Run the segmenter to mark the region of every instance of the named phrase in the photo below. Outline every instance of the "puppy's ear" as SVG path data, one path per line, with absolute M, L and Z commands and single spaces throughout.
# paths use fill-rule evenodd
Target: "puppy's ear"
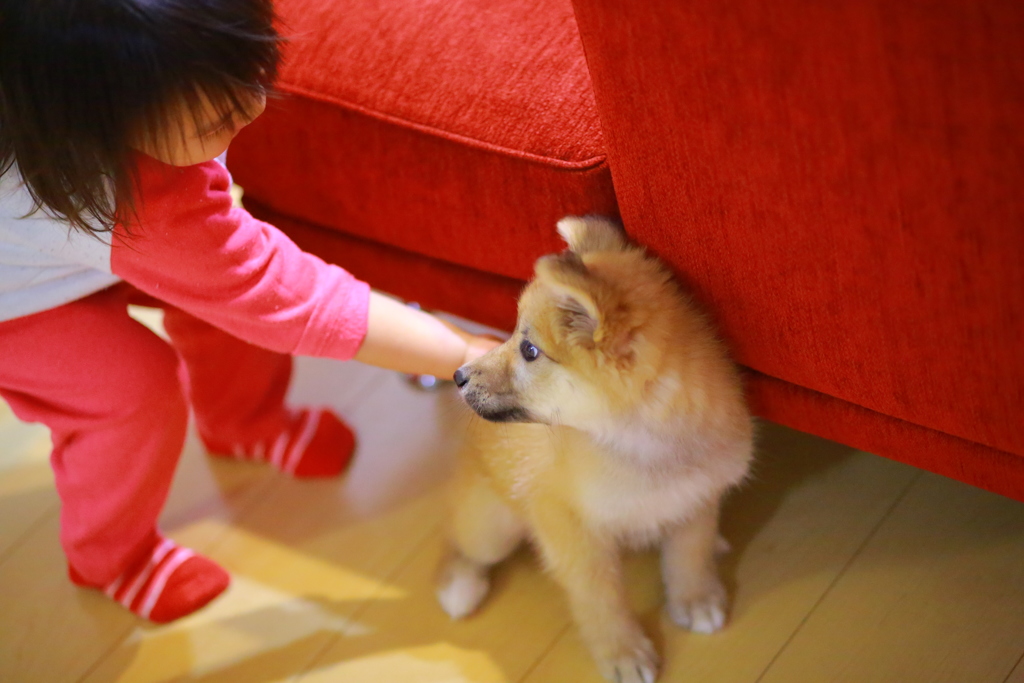
M 627 248 L 627 241 L 623 230 L 614 220 L 604 217 L 591 215 L 582 217 L 568 216 L 560 220 L 557 224 L 558 233 L 567 243 L 570 250 L 581 256 L 588 253 L 607 251 L 621 251 Z
M 601 324 L 601 313 L 596 301 L 591 292 L 591 286 L 588 282 L 589 276 L 583 263 L 574 252 L 566 252 L 561 254 L 544 256 L 536 261 L 535 272 L 538 280 L 544 283 L 553 293 L 562 317 L 559 323 L 571 341 L 593 348 L 595 341 L 595 335 Z

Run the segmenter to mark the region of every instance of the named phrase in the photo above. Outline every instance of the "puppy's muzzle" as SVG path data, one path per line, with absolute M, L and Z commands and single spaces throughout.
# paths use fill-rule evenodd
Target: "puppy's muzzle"
M 459 368 L 453 375 L 453 379 L 468 406 L 481 417 L 491 422 L 531 422 L 535 421 L 529 412 L 508 396 L 494 395 L 476 385 L 471 385 L 471 379 L 473 372 L 468 365 Z

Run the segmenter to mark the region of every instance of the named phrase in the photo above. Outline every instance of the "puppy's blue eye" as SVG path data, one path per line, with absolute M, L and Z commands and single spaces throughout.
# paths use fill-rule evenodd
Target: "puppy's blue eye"
M 526 339 L 523 339 L 520 345 L 520 351 L 523 358 L 528 362 L 536 360 L 540 354 L 540 350 Z

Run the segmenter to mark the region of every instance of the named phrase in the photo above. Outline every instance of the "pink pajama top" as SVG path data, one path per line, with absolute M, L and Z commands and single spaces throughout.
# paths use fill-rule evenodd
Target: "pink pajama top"
M 57 307 L 123 281 L 253 344 L 284 353 L 349 359 L 355 355 L 366 333 L 370 286 L 337 267 L 301 250 L 278 229 L 231 205 L 230 175 L 217 160 L 180 169 L 139 154 L 140 187 L 137 204 L 138 218 L 129 232 L 122 226 L 98 239 L 75 230 L 39 211 L 27 216 L 32 202 L 15 169 L 0 177 L 0 322 Z

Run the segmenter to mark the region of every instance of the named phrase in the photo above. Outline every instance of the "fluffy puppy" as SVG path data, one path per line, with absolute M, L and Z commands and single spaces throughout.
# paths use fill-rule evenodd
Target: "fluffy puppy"
M 727 596 L 716 569 L 719 504 L 724 493 L 745 478 L 752 455 L 752 424 L 737 370 L 708 320 L 684 294 L 661 263 L 629 243 L 615 223 L 595 217 L 560 220 L 557 228 L 570 249 L 538 260 L 534 278 L 520 298 L 517 328 L 508 342 L 457 371 L 455 379 L 465 401 L 483 420 L 473 419 L 456 478 L 449 551 L 439 574 L 438 600 L 454 619 L 473 612 L 489 590 L 488 570 L 528 538 L 536 545 L 548 571 L 566 592 L 574 618 L 602 674 L 616 683 L 651 683 L 656 677 L 659 658 L 626 605 L 620 566 L 619 549 L 660 545 L 668 612 L 678 625 L 703 633 L 715 632 L 725 624 Z

